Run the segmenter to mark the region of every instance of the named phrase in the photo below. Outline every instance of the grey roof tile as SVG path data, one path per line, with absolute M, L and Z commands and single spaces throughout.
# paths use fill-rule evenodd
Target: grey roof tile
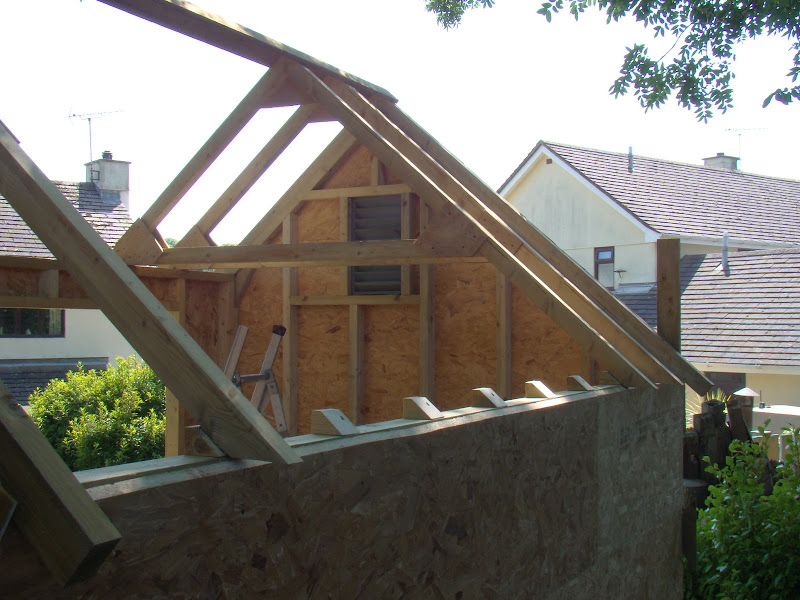
M 800 244 L 800 181 L 776 178 L 717 168 L 635 156 L 633 172 L 628 171 L 628 154 L 608 152 L 548 142 L 542 143 L 650 228 L 662 234 L 695 237 L 721 237 L 725 231 L 733 238 L 765 243 Z
M 747 365 L 800 366 L 800 248 L 794 249 L 729 253 L 729 274 L 717 269 L 721 262 L 721 254 L 686 256 L 681 262 L 682 355 L 690 361 Z M 624 290 L 617 296 L 652 327 L 656 326 L 656 291 L 626 295 Z
M 126 208 L 115 194 L 100 194 L 93 183 L 54 182 L 56 186 L 109 246 L 113 246 L 132 223 Z M 41 258 L 52 258 L 52 254 L 4 198 L 0 195 L 0 254 Z

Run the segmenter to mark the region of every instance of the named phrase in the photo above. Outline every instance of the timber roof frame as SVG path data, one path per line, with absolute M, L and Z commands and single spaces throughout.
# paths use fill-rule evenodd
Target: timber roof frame
M 396 106 L 395 99 L 387 91 L 180 0 L 99 0 L 150 21 L 268 66 L 268 71 L 150 207 L 110 249 L 20 147 L 17 139 L 0 123 L 0 192 L 55 256 L 56 261 L 34 261 L 45 269 L 57 261 L 105 314 L 197 420 L 213 442 L 230 457 L 292 463 L 301 457 L 285 442 L 144 285 L 136 273 L 210 266 L 241 267 L 234 277 L 238 296 L 244 292 L 255 267 L 335 262 L 344 265 L 376 260 L 420 264 L 448 261 L 488 261 L 605 368 L 620 385 L 655 388 L 659 384 L 687 383 L 702 395 L 712 384 L 658 335 Z M 316 190 L 361 144 L 426 204 L 433 214 L 418 238 L 387 244 L 383 242 L 288 243 L 284 249 L 263 246 L 279 231 L 285 235 L 299 206 L 327 192 Z M 70 555 L 92 564 L 67 562 L 46 538 L 34 544 L 66 581 L 99 565 L 119 536 L 106 517 L 88 506 L 88 496 L 75 491 L 75 480 L 41 436 L 34 435 L 19 414 L 0 405 L 0 441 L 5 455 L 34 460 L 31 468 L 42 475 L 58 462 L 59 481 L 45 479 L 35 485 L 9 461 L 0 461 L 3 482 L 11 482 L 21 506 L 35 506 L 40 495 L 75 503 L 74 527 L 86 541 Z M 167 248 L 156 227 L 260 108 L 298 105 L 293 115 L 174 250 Z M 248 234 L 239 247 L 215 247 L 208 233 L 309 122 L 337 120 L 344 128 Z M 391 186 L 370 186 L 370 193 L 385 191 Z M 14 439 L 14 431 L 29 431 Z
M 114 249 L 129 263 L 191 268 L 204 267 L 237 267 L 237 294 L 243 293 L 254 267 L 306 264 L 362 264 L 366 261 L 393 258 L 396 262 L 435 262 L 445 260 L 487 260 L 519 287 L 557 323 L 626 386 L 686 382 L 699 391 L 711 384 L 659 337 L 492 190 L 482 182 L 397 107 L 393 95 L 240 26 L 203 11 L 181 0 L 100 0 L 138 16 L 227 50 L 271 67 L 148 210 L 123 237 Z M 333 255 L 321 260 L 326 244 L 291 244 L 291 248 L 269 249 L 261 247 L 281 229 L 285 219 L 301 205 L 335 166 L 347 158 L 359 144 L 364 146 L 435 211 L 431 223 L 414 243 L 386 244 L 338 242 Z M 174 249 L 167 249 L 156 227 L 261 107 L 298 105 L 293 115 Z M 234 249 L 214 247 L 209 232 L 309 122 L 337 120 L 344 129 Z

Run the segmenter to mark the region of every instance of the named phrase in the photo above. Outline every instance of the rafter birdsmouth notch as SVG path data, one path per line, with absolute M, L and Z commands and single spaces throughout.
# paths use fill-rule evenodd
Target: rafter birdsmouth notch
M 507 406 L 505 402 L 492 388 L 484 387 L 481 387 L 472 389 L 472 405 L 477 407 L 500 408 Z
M 319 435 L 347 436 L 360 434 L 356 427 L 341 410 L 332 408 L 326 409 L 316 409 L 312 411 L 311 418 L 311 433 Z
M 525 381 L 525 396 L 528 398 L 537 398 L 544 399 L 556 397 L 556 394 L 549 389 L 542 381 L 536 380 Z
M 443 415 L 436 406 L 433 405 L 427 397 L 421 396 L 412 396 L 403 398 L 403 418 L 413 420 L 435 420 L 443 417 Z

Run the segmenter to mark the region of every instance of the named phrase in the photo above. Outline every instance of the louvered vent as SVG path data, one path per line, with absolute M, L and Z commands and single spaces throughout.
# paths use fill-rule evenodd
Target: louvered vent
M 401 238 L 401 195 L 382 196 L 352 198 L 350 202 L 351 241 L 393 240 Z M 350 268 L 350 293 L 354 295 L 393 295 L 400 294 L 401 286 L 401 268 L 398 264 L 388 266 L 355 266 Z

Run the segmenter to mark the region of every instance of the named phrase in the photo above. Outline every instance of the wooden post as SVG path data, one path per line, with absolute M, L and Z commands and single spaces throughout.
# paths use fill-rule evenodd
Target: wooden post
M 298 367 L 297 363 L 298 339 L 298 307 L 290 304 L 290 298 L 298 294 L 297 267 L 287 267 L 282 269 L 282 296 L 283 324 L 286 329 L 286 333 L 282 341 L 283 349 L 283 384 L 281 393 L 287 427 L 288 435 L 293 436 L 298 434 Z M 297 215 L 292 212 L 284 219 L 282 229 L 282 243 L 289 244 L 297 241 Z
M 351 421 L 357 425 L 362 422 L 364 386 L 364 306 L 354 304 L 349 306 L 349 411 Z
M 171 457 L 186 454 L 186 427 L 189 421 L 186 409 L 182 407 L 176 396 L 167 387 L 166 391 L 165 408 L 166 423 L 165 428 L 165 457 Z M 180 325 L 185 328 L 186 322 L 186 279 L 176 279 L 175 284 L 175 306 L 178 311 L 170 311 L 170 315 L 177 320 Z
M 427 397 L 431 402 L 435 402 L 435 340 L 434 289 L 434 265 L 419 265 L 420 279 L 420 362 L 419 366 L 420 378 L 420 395 Z M 422 232 L 430 219 L 430 206 L 420 201 L 420 232 Z
M 344 195 L 339 198 L 340 203 L 339 220 L 339 240 L 347 243 L 350 239 L 351 231 L 350 212 L 349 208 L 350 204 L 350 198 Z M 350 266 L 344 266 L 340 268 L 341 270 L 341 293 L 344 297 L 350 294 Z
M 672 347 L 679 351 L 681 346 L 681 318 L 680 299 L 681 293 L 680 270 L 680 239 L 657 239 L 657 331 Z
M 503 399 L 508 400 L 512 395 L 512 291 L 511 284 L 507 277 L 498 271 L 496 275 L 497 287 L 496 303 L 497 321 L 497 392 Z
M 403 193 L 401 196 L 401 239 L 410 239 L 412 236 L 412 228 L 411 193 Z M 401 265 L 401 295 L 410 295 L 412 292 L 411 269 L 411 265 Z

